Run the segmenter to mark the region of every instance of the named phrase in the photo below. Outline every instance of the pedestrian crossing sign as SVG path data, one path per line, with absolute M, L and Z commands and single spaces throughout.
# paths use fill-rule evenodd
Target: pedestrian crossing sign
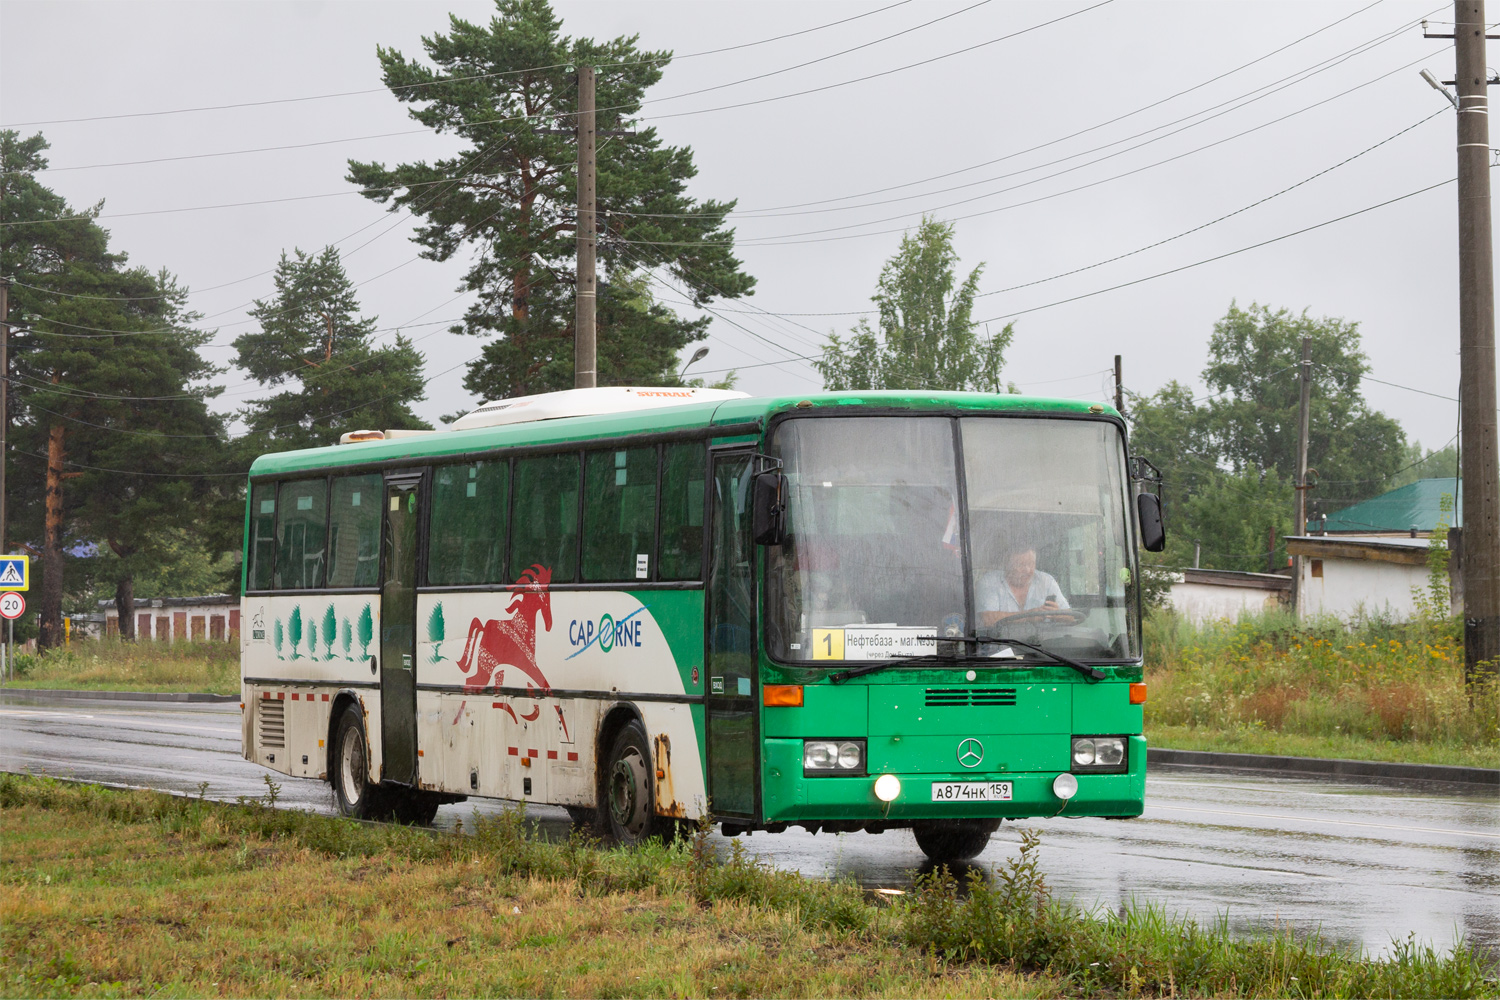
M 7 591 L 29 591 L 29 555 L 7 555 L 0 557 L 0 592 Z

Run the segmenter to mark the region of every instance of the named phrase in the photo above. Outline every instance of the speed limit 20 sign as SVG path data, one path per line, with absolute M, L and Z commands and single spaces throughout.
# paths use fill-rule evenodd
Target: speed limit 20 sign
M 17 619 L 25 612 L 26 603 L 22 594 L 13 591 L 0 594 L 0 618 L 7 619 Z

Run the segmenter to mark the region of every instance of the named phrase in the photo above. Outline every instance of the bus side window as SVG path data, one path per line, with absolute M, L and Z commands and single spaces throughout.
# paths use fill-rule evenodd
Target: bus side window
M 275 531 L 276 483 L 260 483 L 252 486 L 250 500 L 250 527 L 249 564 L 247 576 L 247 590 L 267 590 L 272 589 L 276 541 Z
M 276 505 L 278 551 L 275 575 L 276 589 L 309 589 L 322 587 L 326 552 L 327 483 L 324 478 L 281 483 Z
M 509 496 L 510 461 L 502 459 L 436 468 L 433 479 L 432 509 L 429 521 L 429 560 L 427 582 L 433 585 L 482 584 L 506 582 L 503 564 Z
M 588 452 L 585 457 L 585 493 L 584 530 L 587 541 L 583 562 L 583 579 L 587 581 L 610 582 L 651 578 L 651 562 L 655 536 L 657 480 L 657 455 L 655 446 Z
M 577 575 L 578 511 L 580 469 L 579 455 L 574 453 L 517 459 L 514 480 L 515 495 L 509 576 L 514 579 L 534 563 L 550 570 L 553 583 L 574 581 Z
M 378 474 L 338 477 L 333 480 L 330 509 L 328 587 L 338 588 L 375 586 L 378 582 L 381 520 L 382 477 Z
M 705 502 L 704 486 L 706 461 L 705 444 L 697 442 L 664 445 L 663 459 L 659 577 L 663 580 L 697 580 L 702 578 L 703 519 Z

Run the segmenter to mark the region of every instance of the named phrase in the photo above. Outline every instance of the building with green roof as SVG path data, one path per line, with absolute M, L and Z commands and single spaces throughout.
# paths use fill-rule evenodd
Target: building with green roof
M 1419 535 L 1427 535 L 1434 531 L 1440 517 L 1451 527 L 1461 527 L 1461 500 L 1456 477 L 1423 479 L 1309 522 L 1309 531 L 1333 534 L 1409 534 L 1414 527 Z M 1442 509 L 1443 496 L 1449 497 L 1451 510 L 1445 516 Z

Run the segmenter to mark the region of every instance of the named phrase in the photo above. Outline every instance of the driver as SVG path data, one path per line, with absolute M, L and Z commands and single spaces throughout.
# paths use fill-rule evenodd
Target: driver
M 1012 615 L 1033 610 L 1062 610 L 1070 607 L 1054 576 L 1037 569 L 1037 554 L 1034 546 L 1022 545 L 1007 554 L 1004 572 L 989 571 L 979 581 L 975 598 L 981 626 L 989 626 Z

